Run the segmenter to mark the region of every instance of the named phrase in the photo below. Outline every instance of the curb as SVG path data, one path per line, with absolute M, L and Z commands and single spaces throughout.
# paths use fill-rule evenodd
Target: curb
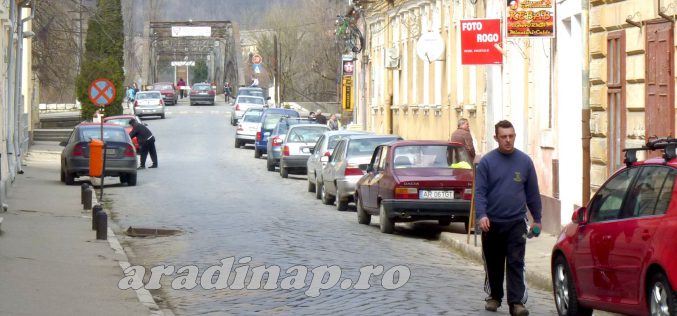
M 469 259 L 476 262 L 476 263 L 484 265 L 484 261 L 482 257 L 481 248 L 470 245 L 459 241 L 453 238 L 451 233 L 442 232 L 439 238 L 440 242 L 449 247 L 456 252 Z M 526 273 L 526 277 L 528 284 L 534 288 L 550 292 L 552 292 L 552 286 L 550 274 L 531 271 L 527 270 Z
M 109 226 L 107 229 L 107 241 L 116 254 L 122 257 L 122 260 L 118 260 L 119 265 L 124 275 L 127 276 L 125 272 L 126 269 L 131 266 L 127 254 L 121 245 L 113 230 Z M 143 287 L 135 290 L 139 302 L 145 306 L 151 311 L 149 315 L 160 316 L 171 316 L 164 313 L 164 311 L 159 308 L 152 295 L 148 290 Z M 96 194 L 92 194 L 92 205 L 95 205 L 99 204 Z M 135 277 L 139 278 L 136 274 Z

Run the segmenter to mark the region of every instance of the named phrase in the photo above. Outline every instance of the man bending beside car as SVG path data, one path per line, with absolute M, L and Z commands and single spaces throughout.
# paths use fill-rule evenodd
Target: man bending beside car
M 153 164 L 148 168 L 157 168 L 157 155 L 155 145 L 155 139 L 152 133 L 145 125 L 138 122 L 134 119 L 131 119 L 129 122 L 132 127 L 132 129 L 129 135 L 131 139 L 132 138 L 137 137 L 138 142 L 140 147 L 140 156 L 141 163 L 138 169 L 144 169 L 146 160 L 149 153 Z

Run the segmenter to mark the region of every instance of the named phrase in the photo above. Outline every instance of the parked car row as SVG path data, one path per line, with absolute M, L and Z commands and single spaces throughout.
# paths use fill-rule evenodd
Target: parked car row
M 235 136 L 235 148 L 250 143 L 254 143 L 254 158 L 261 158 L 265 155 L 267 171 L 278 171 L 281 177 L 286 178 L 291 174 L 307 175 L 308 191 L 327 205 L 335 205 L 340 212 L 347 210 L 350 203 L 354 203 L 357 210 L 357 219 L 360 224 L 370 224 L 372 215 L 379 215 L 381 232 L 393 233 L 395 223 L 423 220 L 435 220 L 441 225 L 448 225 L 452 222 L 462 222 L 468 230 L 473 177 L 470 157 L 463 144 L 440 141 L 406 141 L 396 135 L 378 135 L 371 133 L 345 130 L 331 131 L 326 127 L 306 118 L 301 118 L 297 111 L 286 109 L 249 107 L 238 121 Z

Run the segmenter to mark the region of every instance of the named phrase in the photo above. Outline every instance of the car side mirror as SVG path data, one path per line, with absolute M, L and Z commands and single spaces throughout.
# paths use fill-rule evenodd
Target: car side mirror
M 576 223 L 580 225 L 583 225 L 587 223 L 587 210 L 585 207 L 581 207 L 577 209 L 573 212 L 572 218 L 572 222 Z
M 60 142 L 59 143 L 60 146 L 64 146 L 64 148 L 67 144 L 67 140 L 66 142 L 65 140 Z
M 314 148 L 310 148 L 310 150 L 309 150 L 311 154 L 314 154 L 315 152 L 315 148 L 313 147 Z
M 366 172 L 369 173 L 373 172 L 373 167 L 372 165 L 368 165 L 366 168 Z

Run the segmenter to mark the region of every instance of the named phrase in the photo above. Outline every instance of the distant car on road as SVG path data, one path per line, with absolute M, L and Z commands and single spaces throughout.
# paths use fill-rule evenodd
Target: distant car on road
M 340 140 L 331 156 L 322 159 L 328 161 L 322 170 L 321 180 L 323 180 L 318 188 L 322 200 L 324 204 L 331 205 L 336 201 L 337 209 L 344 212 L 353 200 L 356 184 L 360 178 L 364 175 L 376 147 L 382 144 L 403 139 L 396 135 L 351 135 Z
M 298 117 L 300 116 L 298 112 L 294 110 L 285 109 L 279 108 L 268 108 L 264 110 L 261 120 L 261 129 L 256 135 L 254 155 L 255 158 L 259 158 L 267 152 L 268 137 L 282 117 Z
M 138 122 L 141 122 L 140 117 L 133 115 L 117 115 L 115 116 L 109 116 L 103 118 L 103 122 L 118 125 L 124 127 L 127 134 L 131 133 L 132 127 L 129 122 L 132 118 Z M 136 136 L 132 140 L 132 141 L 138 153 L 140 148 Z
M 191 106 L 201 103 L 205 103 L 211 105 L 215 105 L 215 91 L 209 83 L 196 83 L 191 87 L 189 98 Z
M 308 192 L 316 192 L 316 196 L 319 200 L 321 197 L 321 191 L 316 190 L 317 184 L 321 182 L 321 176 L 323 167 L 326 165 L 326 159 L 321 157 L 329 157 L 337 144 L 342 138 L 351 136 L 352 135 L 357 135 L 366 134 L 365 132 L 344 130 L 339 130 L 337 131 L 329 131 L 324 133 L 320 138 L 313 149 L 311 155 L 308 160 L 307 165 Z
M 267 95 L 266 96 L 265 90 L 259 87 L 239 87 L 237 93 L 238 96 L 255 96 L 260 97 L 266 99 Z
M 238 96 L 235 100 L 235 104 L 231 113 L 231 124 L 235 126 L 246 110 L 252 107 L 258 108 L 262 108 L 265 106 L 265 102 L 262 97 L 248 96 Z
M 103 139 L 106 145 L 105 150 L 106 159 L 104 176 L 112 176 L 119 177 L 121 183 L 126 183 L 130 186 L 135 186 L 137 182 L 137 168 L 136 152 L 129 136 L 123 127 L 118 125 L 103 123 Z M 61 159 L 60 175 L 61 181 L 69 185 L 74 184 L 75 178 L 83 176 L 89 176 L 89 144 L 92 139 L 101 139 L 101 123 L 81 123 L 73 129 L 70 136 L 67 140 L 60 143 L 64 148 L 61 154 Z
M 146 116 L 160 116 L 163 120 L 165 117 L 165 106 L 164 101 L 162 95 L 159 91 L 141 91 L 135 94 L 134 109 L 134 114 L 139 117 Z
M 307 161 L 311 154 L 312 148 L 316 146 L 317 140 L 330 128 L 325 125 L 313 123 L 309 124 L 298 124 L 290 126 L 282 145 L 282 153 L 279 164 L 280 168 L 280 176 L 287 179 L 289 172 L 303 174 L 307 174 Z
M 438 141 L 396 141 L 376 147 L 364 176 L 358 180 L 354 199 L 356 200 L 358 223 L 368 225 L 372 215 L 379 215 L 381 232 L 391 234 L 394 230 L 395 223 L 422 220 L 437 220 L 442 227 L 448 225 L 453 221 L 463 221 L 467 232 L 472 193 L 473 175 L 471 161 L 463 144 Z
M 174 84 L 170 82 L 158 82 L 153 84 L 151 90 L 156 91 L 160 91 L 163 97 L 163 99 L 166 105 L 172 104 L 173 105 L 177 104 L 178 98 L 178 94 L 176 88 Z
M 253 144 L 255 140 L 256 134 L 260 129 L 261 121 L 261 117 L 263 112 L 263 108 L 250 108 L 245 111 L 242 118 L 238 124 L 235 135 L 235 140 L 234 144 L 235 148 L 239 148 L 247 144 Z

